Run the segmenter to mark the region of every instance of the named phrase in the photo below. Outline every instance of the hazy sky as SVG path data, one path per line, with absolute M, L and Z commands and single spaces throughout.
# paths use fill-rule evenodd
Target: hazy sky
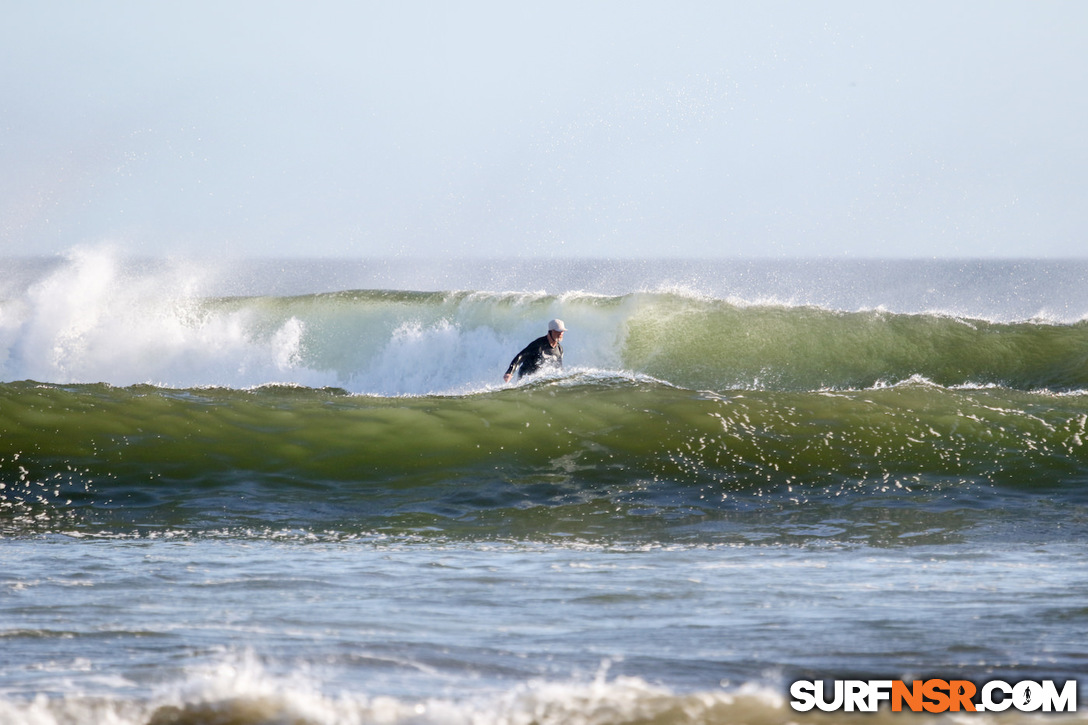
M 1088 256 L 1088 2 L 872 2 L 357 2 L 347 1 L 81 2 L 0 0 L 0 254 L 59 253 L 76 245 L 112 242 L 139 254 L 513 256 Z

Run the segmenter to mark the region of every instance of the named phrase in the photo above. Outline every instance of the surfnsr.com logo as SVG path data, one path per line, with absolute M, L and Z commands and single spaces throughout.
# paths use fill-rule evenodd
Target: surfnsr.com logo
M 1011 708 L 1021 712 L 1075 712 L 1077 708 L 1077 680 L 1069 680 L 1060 686 L 1053 680 L 1009 682 L 994 680 L 978 686 L 967 680 L 928 679 L 906 682 L 894 680 L 836 680 L 831 682 L 803 680 L 794 682 L 790 688 L 791 706 L 795 711 L 806 712 L 816 708 L 822 711 L 875 712 L 886 702 L 893 713 L 902 711 L 935 713 L 952 712 L 1001 712 Z

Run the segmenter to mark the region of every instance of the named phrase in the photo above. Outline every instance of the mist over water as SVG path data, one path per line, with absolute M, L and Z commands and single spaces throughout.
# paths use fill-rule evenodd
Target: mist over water
M 1056 322 L 1072 322 L 1088 317 L 1088 292 L 1084 291 L 1088 261 L 1073 259 L 829 259 L 783 259 L 472 258 L 380 257 L 332 259 L 281 258 L 142 258 L 124 254 L 119 246 L 81 246 L 54 257 L 8 257 L 3 260 L 6 273 L 0 283 L 0 299 L 10 300 L 25 294 L 30 286 L 52 277 L 69 282 L 98 279 L 105 273 L 113 283 L 138 283 L 142 280 L 158 288 L 159 295 L 188 296 L 289 296 L 355 290 L 459 291 L 543 293 L 555 295 L 574 292 L 613 296 L 634 292 L 678 291 L 752 304 L 811 305 L 841 311 L 881 308 L 900 313 L 937 313 L 1002 322 L 1040 318 Z

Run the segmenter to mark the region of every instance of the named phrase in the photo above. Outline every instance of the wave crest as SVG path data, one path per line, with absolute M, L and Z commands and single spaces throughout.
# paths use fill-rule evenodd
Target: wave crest
M 239 389 L 278 383 L 380 395 L 462 394 L 496 388 L 509 360 L 555 316 L 567 320 L 570 330 L 565 341 L 567 369 L 644 375 L 693 390 L 783 390 L 864 389 L 922 377 L 944 387 L 996 385 L 1015 389 L 1064 391 L 1088 389 L 1088 322 L 972 320 L 942 313 L 897 313 L 878 308 L 850 312 L 816 306 L 763 303 L 680 290 L 615 294 L 522 292 L 355 290 L 286 296 L 212 296 L 207 273 L 178 264 L 135 272 L 108 253 L 81 252 L 0 304 L 0 380 L 38 380 L 59 384 L 103 382 L 120 386 L 146 383 L 177 388 L 217 386 Z

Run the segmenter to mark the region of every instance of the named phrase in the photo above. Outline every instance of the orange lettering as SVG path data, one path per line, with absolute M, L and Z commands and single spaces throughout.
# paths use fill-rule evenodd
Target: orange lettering
M 922 695 L 931 701 L 924 703 L 924 708 L 927 712 L 936 713 L 941 713 L 947 711 L 949 707 L 949 697 L 945 692 L 949 690 L 949 682 L 939 679 L 933 679 L 923 682 Z
M 959 711 L 962 704 L 964 711 L 973 712 L 977 710 L 971 700 L 976 691 L 975 685 L 969 681 L 963 680 L 952 680 L 949 684 L 951 711 Z
M 902 711 L 903 702 L 906 701 L 908 707 L 912 712 L 917 712 L 921 711 L 923 707 L 922 690 L 920 686 L 923 682 L 916 680 L 912 682 L 912 689 L 908 689 L 904 682 L 896 680 L 892 682 L 891 703 L 891 708 L 893 712 L 898 712 Z

